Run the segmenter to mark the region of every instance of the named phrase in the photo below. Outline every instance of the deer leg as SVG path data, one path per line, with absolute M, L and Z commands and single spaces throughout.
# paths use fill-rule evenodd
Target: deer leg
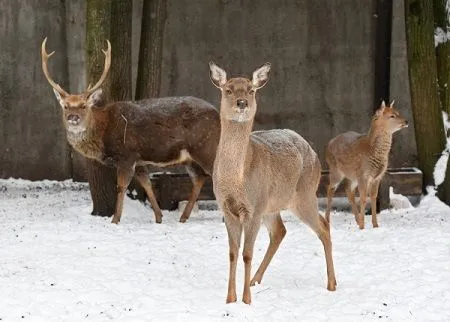
M 286 229 L 281 218 L 280 213 L 274 215 L 272 214 L 263 216 L 263 222 L 267 228 L 268 232 L 269 232 L 270 242 L 266 252 L 263 260 L 254 276 L 249 284 L 254 287 L 255 283 L 260 284 L 264 274 L 273 257 L 278 249 L 286 233 Z
M 157 223 L 161 223 L 162 221 L 162 212 L 157 201 L 153 191 L 151 182 L 148 176 L 149 176 L 148 170 L 144 167 L 137 167 L 136 169 L 135 178 L 144 189 L 146 193 L 148 199 L 152 207 L 155 217 L 155 222 Z
M 369 183 L 366 180 L 362 181 L 358 181 L 358 187 L 359 195 L 360 207 L 358 216 L 356 217 L 356 221 L 360 229 L 364 229 L 365 211 L 367 196 L 367 183 Z
M 352 213 L 354 214 L 355 218 L 357 217 L 359 212 L 356 202 L 355 198 L 355 194 L 356 186 L 354 187 L 353 188 L 352 183 L 350 180 L 346 180 L 346 184 L 345 187 L 346 193 L 352 208 Z
M 327 200 L 326 219 L 329 223 L 330 221 L 330 217 L 332 200 L 336 190 L 343 178 L 343 177 L 337 170 L 330 168 L 329 177 L 329 183 L 327 193 Z
M 229 269 L 228 290 L 226 302 L 227 303 L 237 302 L 236 287 L 236 271 L 238 254 L 239 250 L 242 231 L 242 226 L 238 217 L 233 214 L 228 213 L 224 215 L 225 223 L 227 230 L 229 242 Z
M 243 296 L 242 301 L 246 304 L 251 304 L 251 293 L 250 289 L 251 269 L 252 257 L 253 259 L 254 244 L 261 224 L 260 217 L 253 215 L 253 219 L 251 221 L 244 224 L 244 237 L 243 258 L 245 269 L 244 285 Z
M 321 216 L 318 211 L 317 199 L 315 196 L 311 196 L 309 202 L 303 202 L 296 207 L 296 208 L 292 210 L 297 217 L 298 217 L 314 231 L 317 235 L 323 244 L 326 262 L 327 270 L 327 289 L 330 291 L 335 291 L 337 286 L 335 275 L 332 252 L 332 246 L 330 230 L 330 226 L 326 219 Z
M 111 223 L 117 224 L 120 222 L 126 190 L 134 174 L 134 167 L 127 167 L 119 166 L 117 169 L 117 196 L 116 207 L 114 215 Z
M 196 201 L 204 184 L 206 179 L 206 175 L 202 169 L 198 166 L 195 163 L 187 167 L 188 172 L 191 177 L 193 183 L 193 187 L 187 204 L 180 219 L 180 222 L 185 223 L 189 218 Z
M 377 216 L 377 208 L 376 208 L 378 192 L 379 188 L 380 180 L 372 182 L 372 183 L 370 191 L 371 205 L 372 224 L 374 228 L 377 228 L 378 227 Z

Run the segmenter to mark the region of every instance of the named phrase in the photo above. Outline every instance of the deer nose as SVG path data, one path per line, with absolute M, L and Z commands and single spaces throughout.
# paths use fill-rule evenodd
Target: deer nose
M 237 102 L 237 107 L 241 109 L 243 109 L 247 107 L 248 105 L 248 101 L 244 99 L 238 99 Z
M 76 125 L 78 124 L 80 120 L 80 116 L 75 114 L 69 114 L 67 117 L 67 122 L 72 125 Z

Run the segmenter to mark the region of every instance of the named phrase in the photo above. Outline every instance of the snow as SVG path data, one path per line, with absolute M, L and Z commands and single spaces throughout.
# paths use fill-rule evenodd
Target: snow
M 449 156 L 450 146 L 450 135 L 449 131 L 450 127 L 450 122 L 448 116 L 446 112 L 442 112 L 443 118 L 443 123 L 446 136 L 446 146 L 442 152 L 440 157 L 436 163 L 433 174 L 435 186 L 436 187 L 444 182 L 447 165 Z
M 408 197 L 404 196 L 400 194 L 396 194 L 393 190 L 393 187 L 389 187 L 389 192 L 390 206 L 394 209 L 402 209 L 413 208 L 413 207 Z
M 449 30 L 445 31 L 441 28 L 440 27 L 436 27 L 434 37 L 435 42 L 435 46 L 436 48 L 439 44 L 447 42 L 450 38 L 450 32 Z M 450 0 L 447 0 L 446 2 L 447 20 L 450 21 Z
M 228 244 L 226 231 L 219 212 L 202 210 L 193 214 L 186 224 L 178 223 L 180 212 L 164 212 L 163 224 L 155 224 L 151 209 L 137 201 L 126 199 L 121 225 L 112 225 L 109 218 L 90 216 L 91 203 L 87 184 L 70 182 L 30 182 L 10 179 L 0 181 L 0 321 L 292 321 L 358 321 L 363 320 L 414 321 L 450 321 L 449 261 L 450 247 L 450 209 L 432 195 L 425 196 L 418 207 L 386 211 L 379 215 L 380 228 L 373 229 L 367 216 L 365 230 L 360 231 L 348 209 L 332 213 L 332 234 L 338 287 L 336 292 L 327 292 L 324 254 L 320 242 L 308 228 L 287 212 L 282 213 L 288 232 L 261 284 L 252 288 L 253 302 L 250 306 L 241 303 L 225 305 L 228 268 Z M 253 273 L 261 261 L 268 243 L 267 232 L 262 228 L 256 242 Z M 238 296 L 242 297 L 243 261 L 238 263 Z

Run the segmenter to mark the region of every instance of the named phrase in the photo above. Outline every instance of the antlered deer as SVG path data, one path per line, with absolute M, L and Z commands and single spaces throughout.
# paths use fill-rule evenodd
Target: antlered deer
M 185 165 L 193 181 L 193 187 L 189 201 L 179 221 L 184 222 L 188 219 L 206 177 L 212 173 L 215 155 L 220 133 L 220 120 L 218 111 L 209 103 L 194 97 L 172 97 L 149 99 L 132 102 L 128 101 L 106 103 L 100 87 L 106 78 L 111 62 L 111 47 L 108 40 L 108 49 L 104 51 L 105 57 L 104 69 L 99 81 L 93 86 L 89 86 L 83 94 L 69 94 L 53 81 L 48 71 L 47 60 L 54 52 L 46 54 L 46 38 L 41 45 L 42 67 L 45 75 L 63 109 L 63 121 L 67 131 L 67 139 L 74 149 L 86 157 L 98 160 L 102 163 L 117 168 L 117 201 L 112 223 L 119 223 L 121 216 L 125 192 L 133 175 L 145 190 L 154 211 L 156 223 L 162 222 L 162 214 L 153 192 L 146 165 L 166 166 L 177 164 Z
M 214 165 L 213 178 L 214 193 L 223 212 L 229 239 L 229 277 L 227 303 L 236 301 L 236 269 L 242 231 L 244 235 L 243 259 L 245 264 L 245 274 L 243 302 L 251 304 L 250 284 L 260 283 L 269 264 L 285 235 L 286 231 L 280 215 L 280 210 L 288 208 L 314 231 L 322 242 L 325 252 L 328 279 L 327 288 L 331 291 L 337 289 L 332 256 L 332 246 L 329 226 L 326 220 L 319 214 L 316 194 L 321 174 L 320 162 L 316 154 L 308 143 L 296 132 L 289 130 L 252 131 L 257 106 L 255 92 L 267 83 L 270 66 L 268 62 L 254 72 L 252 80 L 240 77 L 227 80 L 226 72 L 214 63 L 210 63 L 210 77 L 214 85 L 221 90 L 221 105 L 220 109 L 221 127 L 221 135 Z M 250 280 L 254 244 L 262 221 L 269 231 L 270 243 L 263 260 L 254 277 Z
M 326 214 L 326 220 L 330 222 L 331 203 L 335 191 L 345 177 L 345 188 L 357 223 L 360 229 L 364 229 L 364 213 L 366 205 L 367 194 L 369 194 L 371 202 L 372 223 L 373 227 L 378 227 L 376 208 L 376 201 L 380 182 L 386 171 L 388 164 L 388 158 L 391 147 L 393 133 L 403 128 L 408 126 L 408 122 L 400 116 L 399 112 L 392 107 L 393 102 L 387 108 L 384 101 L 376 112 L 372 119 L 371 125 L 367 135 L 360 134 L 355 132 L 347 132 L 332 139 L 328 144 L 326 150 L 326 158 L 329 168 L 329 177 L 328 198 Z M 360 208 L 359 212 L 355 200 L 355 189 L 358 188 L 360 199 Z

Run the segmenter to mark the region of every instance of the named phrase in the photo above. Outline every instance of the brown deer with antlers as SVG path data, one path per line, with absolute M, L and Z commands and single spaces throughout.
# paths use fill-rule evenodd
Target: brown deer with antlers
M 46 49 L 46 38 L 41 45 L 42 65 L 43 71 L 48 81 L 53 88 L 56 97 L 63 110 L 63 122 L 67 131 L 67 138 L 72 147 L 87 158 L 95 159 L 104 164 L 117 167 L 117 201 L 112 223 L 119 223 L 121 217 L 126 189 L 134 176 L 144 189 L 153 208 L 156 222 L 161 223 L 163 215 L 153 192 L 146 165 L 166 166 L 180 164 L 185 165 L 193 181 L 193 187 L 190 198 L 179 221 L 184 222 L 188 219 L 206 178 L 211 175 L 220 133 L 220 119 L 217 110 L 206 101 L 193 97 L 172 97 L 148 99 L 133 102 L 129 101 L 107 103 L 103 97 L 101 87 L 107 76 L 111 63 L 111 47 L 108 40 L 108 50 L 104 50 L 105 58 L 104 70 L 98 82 L 93 86 L 89 86 L 83 94 L 70 94 L 53 81 L 49 73 L 47 63 L 49 58 L 54 52 L 47 54 Z
M 226 72 L 214 63 L 210 63 L 210 77 L 214 85 L 221 90 L 221 134 L 215 162 L 213 175 L 214 193 L 223 212 L 229 239 L 229 278 L 227 303 L 236 301 L 236 267 L 242 232 L 244 232 L 243 258 L 245 267 L 243 302 L 251 304 L 250 286 L 260 282 L 269 264 L 285 235 L 286 230 L 280 215 L 281 209 L 289 209 L 316 233 L 324 247 L 328 278 L 327 289 L 331 291 L 337 289 L 332 256 L 332 247 L 329 224 L 319 213 L 316 193 L 322 173 L 318 157 L 309 144 L 296 132 L 289 130 L 252 131 L 254 119 L 257 107 L 255 93 L 267 83 L 270 67 L 268 63 L 254 71 L 252 80 L 242 77 L 227 79 Z M 254 277 L 250 279 L 252 258 L 255 240 L 262 222 L 268 228 L 270 239 L 270 243 L 263 260 Z

